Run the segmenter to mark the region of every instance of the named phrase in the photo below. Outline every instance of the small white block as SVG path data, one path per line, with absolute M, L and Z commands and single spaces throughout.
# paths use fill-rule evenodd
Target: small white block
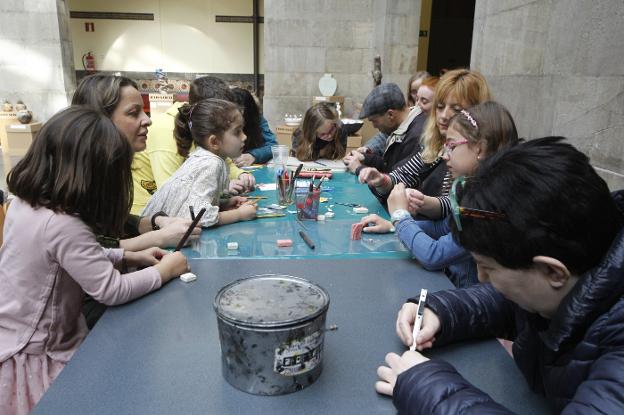
M 360 214 L 364 214 L 368 213 L 368 209 L 365 207 L 354 207 L 353 210 L 354 213 Z
M 326 211 L 325 218 L 333 218 L 335 215 L 335 213 L 331 211 L 328 211 L 327 213 Z
M 197 278 L 198 277 L 194 274 L 190 272 L 180 275 L 180 279 L 184 282 L 188 283 L 196 280 Z
M 238 243 L 236 242 L 228 242 L 227 245 L 227 249 L 230 250 L 237 250 L 238 248 Z
M 318 214 L 317 216 L 317 220 L 320 221 L 324 221 L 326 217 L 324 214 Z

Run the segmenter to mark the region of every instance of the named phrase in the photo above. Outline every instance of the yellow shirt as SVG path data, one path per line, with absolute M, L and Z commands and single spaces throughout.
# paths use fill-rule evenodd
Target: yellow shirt
M 173 133 L 178 108 L 182 106 L 185 102 L 176 102 L 164 113 L 160 114 L 152 119 L 152 124 L 149 128 L 146 150 L 134 154 L 132 169 L 134 192 L 133 206 L 131 210 L 132 214 L 139 215 L 142 211 L 153 194 L 184 162 L 185 158 L 178 154 L 176 143 Z M 236 179 L 245 171 L 234 165 L 231 159 L 227 158 L 226 161 L 230 171 L 230 179 Z

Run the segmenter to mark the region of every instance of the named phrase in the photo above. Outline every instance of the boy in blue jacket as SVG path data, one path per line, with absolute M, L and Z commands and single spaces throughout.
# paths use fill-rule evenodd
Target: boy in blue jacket
M 454 207 L 453 233 L 458 242 L 472 253 L 478 266 L 481 285 L 429 294 L 417 345 L 419 351 L 438 345 L 473 338 L 500 337 L 513 340 L 513 357 L 532 389 L 548 398 L 559 413 L 624 413 L 624 192 L 609 193 L 607 186 L 591 166 L 587 157 L 558 137 L 548 137 L 528 142 L 498 153 L 484 162 L 475 176 L 467 179 Z M 418 352 L 407 351 L 401 356 L 391 353 L 386 356 L 387 365 L 378 368 L 377 392 L 392 395 L 395 405 L 401 414 L 462 413 L 509 413 L 506 409 L 465 380 L 451 365 L 443 361 L 428 359 Z M 397 320 L 397 334 L 406 345 L 411 345 L 416 306 L 411 299 L 402 307 Z M 495 213 L 475 215 L 476 210 Z

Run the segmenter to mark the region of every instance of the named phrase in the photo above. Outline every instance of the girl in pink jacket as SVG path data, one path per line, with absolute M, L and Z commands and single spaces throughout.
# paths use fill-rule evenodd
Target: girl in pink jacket
M 157 247 L 138 252 L 129 252 L 122 249 L 105 250 L 97 243 L 94 233 L 116 236 L 120 235 L 131 205 L 131 164 L 133 152 L 127 140 L 106 116 L 86 108 L 74 107 L 60 112 L 50 119 L 39 133 L 26 155 L 8 175 L 9 190 L 16 196 L 9 209 L 4 229 L 4 244 L 0 250 L 0 414 L 22 414 L 30 411 L 75 352 L 88 333 L 81 310 L 84 291 L 108 306 L 125 303 L 159 288 L 162 284 L 188 270 L 186 259 L 181 253 L 168 254 Z M 122 274 L 118 271 L 122 264 L 129 266 L 150 266 L 137 272 Z

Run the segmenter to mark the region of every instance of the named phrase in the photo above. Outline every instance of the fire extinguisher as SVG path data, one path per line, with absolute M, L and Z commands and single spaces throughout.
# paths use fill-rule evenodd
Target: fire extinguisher
M 88 52 L 82 56 L 82 63 L 85 70 L 89 73 L 93 73 L 96 71 L 95 62 L 95 57 L 93 56 L 91 51 Z

